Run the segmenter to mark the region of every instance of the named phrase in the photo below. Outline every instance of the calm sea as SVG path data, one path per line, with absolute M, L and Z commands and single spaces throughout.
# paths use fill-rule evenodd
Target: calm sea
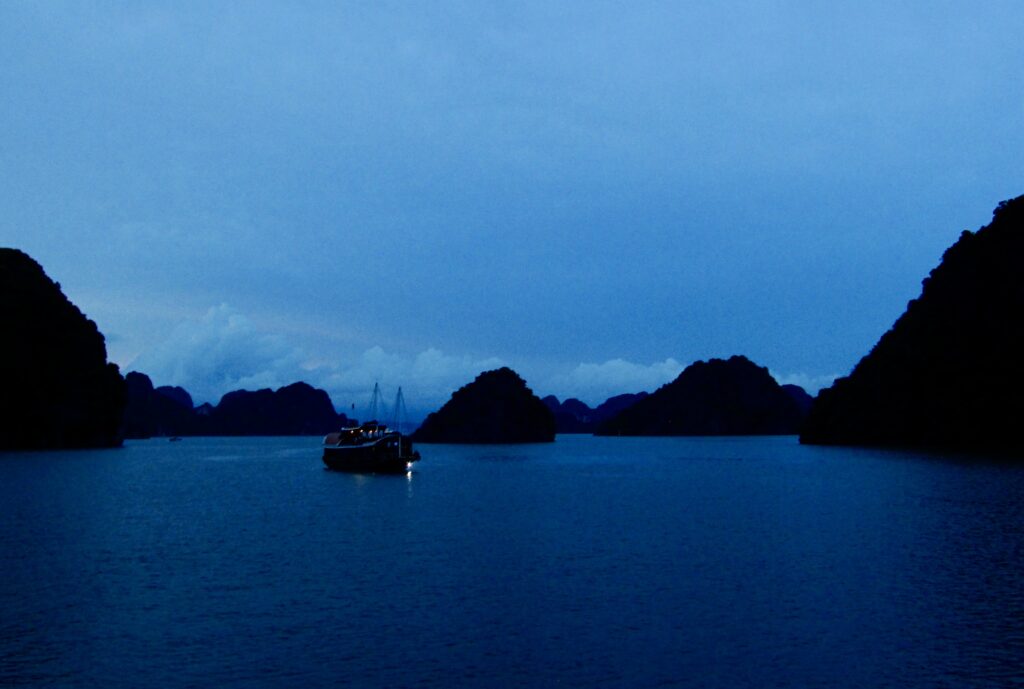
M 637 439 L 560 436 L 553 446 L 421 446 L 424 458 L 406 477 L 345 475 L 322 469 L 317 438 L 150 440 L 111 451 L 0 455 L 0 686 L 121 687 L 546 687 L 1024 687 L 1024 469 L 893 452 L 802 447 L 792 438 L 706 439 Z

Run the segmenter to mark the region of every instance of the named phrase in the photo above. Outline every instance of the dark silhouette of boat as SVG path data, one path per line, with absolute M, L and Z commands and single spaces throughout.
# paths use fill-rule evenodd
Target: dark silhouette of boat
M 344 428 L 337 432 L 328 434 L 323 441 L 323 462 L 328 469 L 360 473 L 382 473 L 403 474 L 408 472 L 413 462 L 419 461 L 421 455 L 413 449 L 410 438 L 398 430 L 393 430 L 373 419 L 360 425 Z M 401 417 L 404 412 L 404 398 L 400 387 L 395 404 L 395 425 L 401 428 Z M 380 396 L 379 385 L 375 385 L 371 407 L 375 416 Z
M 409 470 L 411 463 L 420 460 L 419 452 L 413 450 L 410 438 L 397 431 L 392 430 L 376 421 L 370 421 L 356 427 L 346 428 L 325 437 L 323 451 L 323 462 L 330 469 L 363 473 L 405 473 Z

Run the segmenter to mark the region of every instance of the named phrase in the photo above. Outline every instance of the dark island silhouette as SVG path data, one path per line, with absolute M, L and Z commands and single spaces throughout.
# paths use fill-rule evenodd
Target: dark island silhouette
M 144 374 L 132 371 L 125 376 L 127 392 L 127 402 L 124 413 L 124 437 L 130 439 L 145 438 L 153 436 L 169 436 L 194 435 L 198 433 L 201 420 L 196 414 L 191 396 L 181 388 L 164 387 L 154 388 L 150 378 Z
M 155 392 L 166 398 L 171 400 L 186 408 L 191 409 L 195 407 L 194 402 L 187 390 L 179 386 L 160 386 L 155 388 Z
M 105 340 L 95 324 L 71 303 L 35 260 L 17 249 L 0 248 L 0 318 L 4 331 L 0 341 L 0 378 L 3 388 L 0 398 L 0 450 L 27 449 L 92 448 L 121 445 L 120 429 L 125 399 L 125 384 L 117 366 L 107 362 Z
M 715 359 L 690 365 L 677 378 L 599 426 L 596 435 L 663 436 L 724 435 L 785 435 L 797 433 L 803 417 L 798 396 L 780 386 L 765 368 L 758 366 L 744 356 L 733 356 L 727 360 Z
M 549 395 L 541 399 L 554 415 L 558 434 L 593 434 L 600 425 L 640 400 L 648 396 L 647 392 L 621 394 L 611 397 L 595 408 L 590 407 L 576 398 L 569 398 L 561 403 L 555 395 Z
M 553 442 L 556 432 L 554 415 L 527 386 L 524 380 L 508 367 L 481 373 L 474 381 L 457 390 L 439 410 L 430 414 L 412 437 L 413 441 L 423 443 L 479 443 L 484 444 Z
M 1019 426 L 1024 410 L 1021 392 L 1024 388 L 1024 275 L 1024 196 L 998 204 L 990 224 L 974 233 L 967 231 L 945 252 L 940 263 L 923 282 L 922 293 L 851 372 L 817 395 L 801 435 L 802 443 L 912 447 L 979 452 L 1022 454 L 1024 445 Z
M 276 390 L 264 389 L 253 391 L 240 390 L 227 393 L 209 413 L 207 435 L 248 436 L 265 435 L 322 435 L 351 424 L 346 415 L 337 413 L 327 392 L 303 382 L 297 382 Z
M 125 412 L 125 437 L 135 439 L 156 436 L 258 436 L 323 435 L 355 423 L 344 414 L 337 413 L 327 392 L 299 381 L 276 390 L 264 389 L 253 391 L 239 390 L 226 393 L 216 406 L 205 404 L 194 408 L 191 396 L 181 387 L 154 387 L 147 375 L 131 371 L 126 377 L 128 388 L 128 402 Z
M 815 398 L 809 394 L 800 386 L 793 384 L 785 384 L 780 386 L 796 403 L 801 414 L 801 418 L 806 418 Z

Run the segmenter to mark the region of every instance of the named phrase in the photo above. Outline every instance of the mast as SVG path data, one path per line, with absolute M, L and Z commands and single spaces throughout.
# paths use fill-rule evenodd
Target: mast
M 369 420 L 378 421 L 378 417 L 381 394 L 379 386 L 379 383 L 375 382 L 370 404 L 369 409 Z
M 403 392 L 401 386 L 399 386 L 395 401 L 393 413 L 393 420 L 392 427 L 402 434 L 404 420 L 407 415 L 407 411 L 405 407 L 405 402 Z

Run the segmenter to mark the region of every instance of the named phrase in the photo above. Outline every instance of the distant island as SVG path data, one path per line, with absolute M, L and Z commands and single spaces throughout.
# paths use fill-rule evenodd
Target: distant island
M 137 372 L 129 372 L 125 377 L 127 396 L 127 402 L 124 413 L 124 434 L 126 438 L 134 439 L 158 436 L 193 435 L 198 427 L 198 420 L 191 396 L 181 388 L 161 387 L 155 389 L 149 377 Z
M 784 435 L 797 433 L 803 418 L 801 394 L 807 396 L 801 388 L 787 389 L 780 386 L 765 368 L 758 366 L 744 356 L 733 356 L 727 360 L 715 359 L 690 365 L 677 378 L 600 425 L 596 435 L 662 436 L 671 435 Z
M 923 282 L 922 293 L 851 372 L 820 393 L 812 407 L 801 437 L 802 443 L 895 446 L 1022 454 L 1024 442 L 1019 425 L 1024 414 L 1024 283 L 1024 196 L 1000 203 L 989 225 L 974 233 L 967 231 L 945 252 L 940 263 Z
M 59 285 L 50 279 L 39 264 L 26 254 L 16 249 L 0 248 L 0 322 L 5 330 L 0 340 L 0 380 L 3 387 L 0 397 L 0 450 L 113 447 L 121 444 L 120 428 L 125 401 L 125 384 L 117 366 L 107 361 L 106 342 L 96 325 L 65 297 Z
M 412 436 L 413 441 L 424 443 L 530 443 L 554 441 L 556 430 L 554 417 L 551 411 L 527 386 L 524 380 L 508 367 L 482 373 L 475 380 L 453 393 L 450 400 L 437 411 L 430 414 L 421 426 Z
M 137 372 L 127 374 L 128 402 L 125 412 L 125 438 L 145 438 L 153 436 L 264 436 L 287 435 L 324 435 L 355 422 L 345 415 L 336 412 L 327 392 L 300 381 L 276 390 L 264 389 L 253 391 L 239 390 L 226 393 L 216 406 L 205 404 L 194 408 L 191 396 L 182 388 L 154 387 L 147 375 Z
M 541 399 L 554 415 L 557 433 L 562 434 L 593 434 L 601 424 L 647 396 L 647 392 L 621 394 L 613 396 L 593 409 L 576 398 L 568 398 L 562 403 L 552 394 Z

